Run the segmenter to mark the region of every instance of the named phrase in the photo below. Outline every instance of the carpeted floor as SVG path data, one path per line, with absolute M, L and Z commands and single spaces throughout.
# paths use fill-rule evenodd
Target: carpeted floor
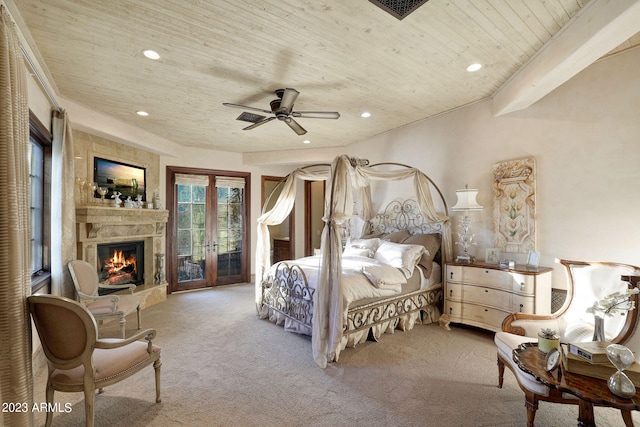
M 152 367 L 96 396 L 95 407 L 96 426 L 327 426 L 525 426 L 527 421 L 523 395 L 510 371 L 505 372 L 505 383 L 502 389 L 497 388 L 496 354 L 492 333 L 476 329 L 452 326 L 452 331 L 447 332 L 435 324 L 416 326 L 412 331 L 383 336 L 378 343 L 370 342 L 342 352 L 339 362 L 323 370 L 316 365 L 311 356 L 310 338 L 286 332 L 280 327 L 255 317 L 253 285 L 244 284 L 199 291 L 169 295 L 167 301 L 143 310 L 143 328 L 154 327 L 158 333 L 155 342 L 162 347 L 162 403 L 155 404 L 154 376 Z M 576 426 L 577 406 L 542 403 L 536 415 L 536 426 Z M 56 393 L 56 402 L 71 404 L 71 411 L 54 415 L 53 426 L 84 426 L 84 405 L 81 393 Z M 597 426 L 624 426 L 618 411 L 606 408 L 595 408 Z M 44 402 L 46 367 L 36 373 L 35 402 Z M 101 337 L 117 336 L 117 325 L 101 326 Z M 135 331 L 136 320 L 133 316 L 128 322 L 128 336 Z M 36 414 L 36 426 L 44 425 L 44 414 Z M 634 414 L 634 422 L 639 423 L 640 414 Z

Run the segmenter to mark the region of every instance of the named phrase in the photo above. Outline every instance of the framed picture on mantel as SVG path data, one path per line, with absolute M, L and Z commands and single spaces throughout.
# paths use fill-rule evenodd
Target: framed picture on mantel
M 98 186 L 107 188 L 106 199 L 112 198 L 114 192 L 120 193 L 120 198 L 124 200 L 128 197 L 134 200 L 141 195 L 141 200 L 146 201 L 146 168 L 104 158 L 94 157 L 94 180 Z M 96 192 L 95 197 L 100 197 Z

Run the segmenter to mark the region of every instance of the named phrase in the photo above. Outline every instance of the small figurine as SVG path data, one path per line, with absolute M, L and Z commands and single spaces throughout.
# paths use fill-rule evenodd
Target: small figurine
M 114 191 L 113 196 L 112 196 L 114 200 L 114 207 L 120 207 L 121 203 L 121 201 L 120 197 L 121 193 L 116 191 Z
M 131 198 L 131 196 L 128 196 L 126 200 L 125 198 L 124 205 L 124 207 L 127 208 L 132 208 L 134 207 L 134 203 Z
M 142 196 L 141 195 L 137 195 L 135 200 L 134 207 L 138 208 L 142 208 L 143 206 Z

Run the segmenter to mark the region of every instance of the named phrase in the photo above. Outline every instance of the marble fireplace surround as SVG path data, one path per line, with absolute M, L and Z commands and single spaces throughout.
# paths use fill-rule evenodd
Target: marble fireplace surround
M 141 295 L 143 308 L 166 300 L 167 284 L 165 278 L 164 261 L 160 272 L 157 255 L 164 254 L 166 227 L 168 216 L 168 210 L 140 209 L 106 206 L 81 206 L 76 208 L 76 222 L 77 250 L 78 258 L 82 259 L 97 267 L 97 244 L 131 241 L 144 241 L 144 284 L 137 286 L 135 293 Z

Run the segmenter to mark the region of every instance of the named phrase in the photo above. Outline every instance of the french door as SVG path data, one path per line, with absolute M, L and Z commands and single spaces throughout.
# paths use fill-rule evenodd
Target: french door
M 197 289 L 219 285 L 244 282 L 248 281 L 250 268 L 249 263 L 249 202 L 250 174 L 237 172 L 207 170 L 190 168 L 167 167 L 167 198 L 169 205 L 168 239 L 167 243 L 168 253 L 167 273 L 170 292 Z

